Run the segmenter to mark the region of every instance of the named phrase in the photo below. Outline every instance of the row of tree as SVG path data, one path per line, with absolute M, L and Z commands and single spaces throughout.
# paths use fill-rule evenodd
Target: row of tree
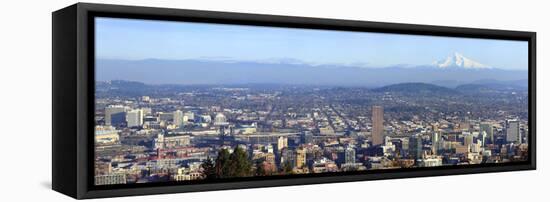
M 281 169 L 278 173 L 270 169 L 265 169 L 263 162 L 253 162 L 249 160 L 247 152 L 242 148 L 237 146 L 231 154 L 227 149 L 221 149 L 218 153 L 216 160 L 209 158 L 201 164 L 202 171 L 202 175 L 207 179 L 217 179 L 238 177 L 259 176 L 264 176 L 278 174 L 292 174 L 292 168 L 290 164 L 284 163 L 281 165 Z
M 207 179 L 216 179 L 234 177 L 244 177 L 251 176 L 253 172 L 251 168 L 253 164 L 248 160 L 248 156 L 245 150 L 237 146 L 232 153 L 225 149 L 220 150 L 217 157 L 214 161 L 210 158 L 201 164 L 203 175 Z

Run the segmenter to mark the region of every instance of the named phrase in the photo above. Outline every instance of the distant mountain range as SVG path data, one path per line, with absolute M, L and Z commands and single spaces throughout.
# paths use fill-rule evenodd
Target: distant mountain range
M 495 93 L 499 94 L 512 91 L 516 92 L 527 91 L 527 86 L 524 87 L 511 84 L 499 83 L 475 84 L 466 84 L 451 88 L 425 83 L 400 83 L 374 88 L 360 88 L 364 90 L 377 93 L 392 93 L 411 94 L 429 96 L 434 96 L 465 95 Z M 217 87 L 219 85 L 183 85 L 173 84 L 151 85 L 133 81 L 114 80 L 105 82 L 100 81 L 96 82 L 96 90 L 100 95 L 103 93 L 114 93 L 123 96 L 161 95 L 172 94 L 191 89 L 194 90 L 198 88 L 203 89 Z M 277 88 L 281 84 L 267 84 L 230 85 L 227 86 L 236 87 L 259 88 Z M 325 90 L 336 90 L 341 91 L 347 89 L 344 87 L 325 88 Z
M 452 94 L 456 94 L 459 92 L 454 89 L 440 86 L 438 86 L 433 84 L 421 83 L 402 83 L 398 84 L 394 84 L 373 89 L 372 91 L 377 92 L 394 92 L 405 93 L 426 94 L 430 94 L 432 93 L 446 95 Z
M 298 60 L 288 58 L 283 60 L 246 61 L 209 59 L 168 60 L 153 59 L 139 60 L 125 60 L 97 59 L 96 64 L 96 79 L 100 81 L 123 80 L 137 81 L 149 84 L 245 84 L 264 83 L 287 84 L 326 85 L 378 87 L 392 84 L 405 83 L 430 83 L 446 87 L 454 87 L 465 84 L 482 83 L 516 82 L 527 86 L 528 70 L 507 70 L 489 67 L 458 54 L 449 59 L 432 65 L 414 66 L 395 66 L 380 68 L 372 68 L 361 66 L 333 64 L 318 65 L 305 63 Z

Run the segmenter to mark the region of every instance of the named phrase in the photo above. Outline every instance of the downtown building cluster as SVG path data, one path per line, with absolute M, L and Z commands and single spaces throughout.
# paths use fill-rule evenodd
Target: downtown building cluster
M 506 110 L 509 106 L 501 106 L 494 113 L 474 112 L 470 109 L 465 109 L 461 103 L 444 111 L 442 107 L 421 107 L 410 110 L 400 106 L 413 106 L 425 99 L 404 96 L 397 93 L 376 93 L 369 101 L 349 102 L 354 92 L 344 93 L 306 89 L 307 95 L 299 90 L 252 90 L 245 88 L 212 88 L 205 90 L 193 90 L 166 95 L 152 96 L 145 95 L 120 97 L 107 94 L 96 99 L 95 162 L 95 181 L 96 185 L 177 181 L 207 180 L 203 164 L 208 160 L 215 160 L 222 149 L 232 154 L 238 148 L 246 152 L 250 167 L 247 176 L 286 175 L 316 173 L 366 171 L 380 169 L 398 169 L 492 163 L 502 163 L 528 160 L 528 124 L 526 119 Z M 429 106 L 439 106 L 438 101 L 430 101 Z

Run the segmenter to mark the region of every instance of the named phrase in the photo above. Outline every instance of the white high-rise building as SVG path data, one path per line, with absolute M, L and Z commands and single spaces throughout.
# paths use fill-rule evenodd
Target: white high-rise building
M 470 145 L 474 143 L 474 136 L 469 132 L 463 132 L 464 138 L 464 140 L 463 145 L 466 146 Z
M 128 111 L 128 107 L 127 107 L 120 105 L 110 105 L 105 108 L 105 125 L 118 125 L 124 122 L 126 118 L 126 111 Z
M 521 136 L 520 132 L 519 121 L 516 119 L 510 119 L 506 121 L 506 138 L 507 142 L 510 142 L 517 143 L 521 144 Z
M 437 132 L 434 132 L 432 135 L 431 141 L 435 143 L 438 142 L 439 142 L 440 136 L 441 135 Z
M 278 138 L 277 149 L 278 147 L 278 152 L 279 152 L 284 148 L 288 147 L 288 139 L 289 138 L 285 137 L 282 136 Z
M 433 132 L 431 139 L 432 145 L 432 153 L 437 155 L 440 149 L 441 149 L 440 146 L 440 136 L 439 132 Z
M 493 127 L 491 123 L 484 123 L 480 124 L 480 131 L 482 135 L 484 131 L 486 134 L 486 138 L 487 138 L 492 142 L 490 143 L 494 143 L 494 134 Z
M 184 120 L 183 119 L 184 115 L 182 111 L 180 110 L 176 110 L 173 114 L 173 121 L 174 125 L 176 125 L 178 127 L 182 125 L 183 125 Z
M 143 111 L 140 109 L 133 109 L 135 110 L 128 111 L 126 114 L 126 118 L 127 126 L 130 127 L 141 127 L 143 124 Z
M 488 135 L 487 135 L 486 131 L 482 131 L 481 134 L 481 139 L 480 137 L 481 141 L 481 144 L 482 146 L 486 146 L 486 140 L 488 139 Z

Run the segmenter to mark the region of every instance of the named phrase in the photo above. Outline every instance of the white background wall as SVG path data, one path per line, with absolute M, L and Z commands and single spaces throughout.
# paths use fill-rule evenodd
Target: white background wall
M 347 0 L 323 1 L 275 0 L 216 0 L 151 0 L 125 1 L 89 1 L 97 3 L 113 3 L 133 5 L 241 12 L 391 22 L 470 27 L 534 31 L 538 32 L 538 138 L 538 170 L 534 171 L 391 180 L 239 190 L 116 198 L 121 201 L 300 201 L 349 201 L 413 200 L 434 201 L 446 200 L 475 201 L 527 201 L 547 196 L 550 177 L 548 156 L 550 147 L 546 147 L 549 121 L 550 95 L 545 88 L 550 86 L 550 79 L 544 78 L 549 75 L 550 33 L 548 6 L 545 1 L 535 0 L 512 1 L 504 0 L 493 1 L 457 0 L 452 1 L 432 0 L 428 1 L 418 0 L 351 1 Z M 65 0 L 46 1 L 5 0 L 0 2 L 0 127 L 0 197 L 2 201 L 24 200 L 57 201 L 69 200 L 69 198 L 50 190 L 51 180 L 51 12 L 76 2 Z

